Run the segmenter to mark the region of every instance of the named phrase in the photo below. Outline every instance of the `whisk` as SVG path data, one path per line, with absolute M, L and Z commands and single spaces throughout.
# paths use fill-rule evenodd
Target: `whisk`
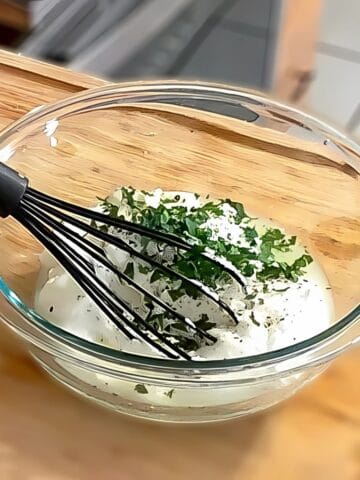
M 159 352 L 172 359 L 190 359 L 189 354 L 170 338 L 155 328 L 126 301 L 114 293 L 97 275 L 94 266 L 94 262 L 114 273 L 123 281 L 151 300 L 178 321 L 186 325 L 187 329 L 208 342 L 215 342 L 216 338 L 170 305 L 140 285 L 113 264 L 106 256 L 103 248 L 99 247 L 99 240 L 117 248 L 163 272 L 167 276 L 173 279 L 180 280 L 196 289 L 229 315 L 234 322 L 238 323 L 237 315 L 212 289 L 195 280 L 183 275 L 157 259 L 135 249 L 122 239 L 103 229 L 95 228 L 94 222 L 123 231 L 139 234 L 157 242 L 189 252 L 195 247 L 175 235 L 153 230 L 138 224 L 117 218 L 112 218 L 105 214 L 78 206 L 47 195 L 31 188 L 27 179 L 5 164 L 0 163 L 0 217 L 12 216 L 39 240 L 107 317 L 127 338 L 142 340 Z M 245 292 L 246 283 L 241 274 L 208 252 L 199 252 L 201 256 L 219 266 L 231 276 Z

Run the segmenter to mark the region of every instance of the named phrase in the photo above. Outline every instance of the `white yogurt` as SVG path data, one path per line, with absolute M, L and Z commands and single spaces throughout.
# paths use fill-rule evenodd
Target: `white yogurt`
M 333 302 L 326 278 L 319 264 L 315 261 L 306 268 L 306 273 L 296 283 L 282 278 L 268 282 L 266 291 L 262 293 L 263 284 L 253 276 L 247 279 L 247 293 L 261 290 L 249 307 L 249 301 L 240 287 L 236 284 L 229 285 L 221 294 L 221 298 L 239 315 L 239 322 L 236 326 L 225 312 L 220 312 L 218 306 L 205 297 L 195 306 L 185 295 L 173 303 L 167 292 L 165 279 L 150 284 L 151 272 L 144 274 L 139 271 L 139 265 L 135 263 L 134 280 L 160 297 L 163 301 L 169 302 L 186 316 L 196 320 L 203 312 L 217 325 L 209 331 L 217 340 L 212 346 L 204 344 L 191 354 L 194 360 L 225 359 L 258 354 L 288 346 L 310 337 L 326 329 L 334 320 Z M 35 296 L 35 308 L 39 314 L 65 330 L 91 342 L 98 343 L 115 349 L 147 356 L 161 356 L 158 352 L 146 344 L 136 340 L 130 341 L 105 316 L 69 275 L 44 251 L 41 255 L 40 285 Z M 146 393 L 135 388 L 133 383 L 83 371 L 74 367 L 71 373 L 103 390 L 124 396 L 130 400 L 140 397 L 144 402 L 165 405 L 191 406 L 213 405 L 224 403 L 222 391 L 211 393 L 190 389 L 172 391 L 155 386 L 145 386 Z M 258 243 L 253 247 L 244 236 L 244 224 L 237 225 L 232 221 L 236 212 L 230 205 L 224 204 L 222 217 L 208 219 L 203 226 L 212 230 L 212 239 L 225 238 L 232 244 L 257 251 Z M 163 192 L 159 189 L 148 195 L 137 192 L 137 198 L 155 209 L 165 197 L 169 207 L 180 204 L 190 210 L 201 206 L 201 201 L 193 193 Z M 115 274 L 95 264 L 96 272 L 112 291 L 129 301 L 138 312 L 142 312 L 144 308 L 142 295 L 127 285 L 121 284 Z M 130 260 L 129 255 L 112 246 L 105 246 L 106 255 L 111 262 L 123 271 Z M 229 391 L 228 403 L 255 396 L 259 387 L 238 387 Z M 129 219 L 131 212 L 117 191 L 110 200 L 120 207 L 119 212 Z M 256 220 L 250 224 L 260 232 L 275 226 L 268 221 Z M 280 254 L 290 262 L 305 251 L 298 244 L 290 254 Z M 135 234 L 130 237 L 119 234 L 123 239 L 139 240 Z M 180 200 L 171 202 L 175 195 L 180 195 Z M 259 261 L 254 259 L 254 264 L 257 269 Z

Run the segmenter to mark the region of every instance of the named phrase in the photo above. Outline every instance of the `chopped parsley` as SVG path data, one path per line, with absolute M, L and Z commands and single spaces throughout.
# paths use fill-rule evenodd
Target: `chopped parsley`
M 134 389 L 137 393 L 144 394 L 148 394 L 148 391 L 145 385 L 143 384 L 137 384 L 134 388 Z
M 188 278 L 195 280 L 221 294 L 233 283 L 233 279 L 222 266 L 210 261 L 201 254 L 207 251 L 228 261 L 243 275 L 262 285 L 251 294 L 244 297 L 245 309 L 251 310 L 250 317 L 253 324 L 260 326 L 253 311 L 255 304 L 264 305 L 264 298 L 257 298 L 258 293 L 285 292 L 289 287 L 274 289 L 268 286 L 274 281 L 297 282 L 299 278 L 305 274 L 307 266 L 313 261 L 310 255 L 304 253 L 290 263 L 283 261 L 283 257 L 297 245 L 296 237 L 287 235 L 277 228 L 259 229 L 255 220 L 249 217 L 241 203 L 230 200 L 210 201 L 208 195 L 205 201 L 197 206 L 187 207 L 184 199 L 178 193 L 172 197 L 167 194 L 155 202 L 155 192 L 138 191 L 131 187 L 121 187 L 121 201 L 115 195 L 100 201 L 103 211 L 113 218 L 126 219 L 151 229 L 180 237 L 193 246 L 189 251 L 175 247 L 171 247 L 147 237 L 121 231 L 128 243 L 141 253 L 152 258 Z M 133 280 L 136 271 L 146 276 L 152 290 L 157 296 L 165 289 L 172 302 L 181 304 L 186 297 L 198 301 L 203 296 L 197 287 L 169 275 L 142 260 L 130 259 L 123 273 Z M 147 308 L 146 321 L 168 338 L 175 339 L 178 346 L 188 351 L 196 350 L 204 343 L 204 339 L 195 334 L 188 326 L 155 305 L 151 298 L 147 298 L 145 303 Z M 240 227 L 244 235 L 240 242 L 233 241 L 230 233 L 223 238 L 217 230 L 210 227 L 211 221 L 224 216 L 232 223 Z M 216 326 L 206 314 L 201 314 L 193 320 L 197 327 L 207 331 Z M 139 393 L 147 393 L 146 386 L 139 384 L 134 389 Z M 151 198 L 151 205 L 146 201 L 146 197 Z M 96 228 L 104 229 L 101 225 Z
M 124 271 L 125 276 L 126 275 L 132 279 L 134 279 L 134 263 L 132 262 L 128 262 L 126 267 Z
M 139 272 L 143 274 L 147 274 L 151 272 L 151 268 L 150 267 L 139 264 L 138 266 Z
M 175 391 L 176 390 L 172 389 L 166 392 L 164 392 L 164 395 L 170 398 L 171 399 Z

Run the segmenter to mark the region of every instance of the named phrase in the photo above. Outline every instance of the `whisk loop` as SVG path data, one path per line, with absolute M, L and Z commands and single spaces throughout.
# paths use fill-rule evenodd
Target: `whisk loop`
M 187 329 L 208 342 L 215 342 L 216 338 L 157 296 L 140 285 L 113 264 L 106 256 L 98 241 L 115 247 L 163 272 L 168 277 L 178 280 L 195 289 L 216 304 L 231 317 L 234 322 L 238 323 L 237 315 L 213 290 L 197 281 L 185 276 L 153 257 L 138 251 L 119 237 L 93 226 L 93 221 L 109 227 L 137 234 L 181 250 L 190 252 L 195 247 L 177 236 L 150 229 L 139 224 L 116 218 L 63 201 L 30 188 L 27 180 L 5 164 L 0 164 L 0 216 L 4 218 L 11 215 L 33 234 L 49 251 L 116 327 L 130 339 L 140 339 L 169 358 L 180 359 L 190 359 L 189 354 L 182 349 L 171 335 L 163 331 L 159 331 L 136 311 L 128 303 L 113 292 L 96 274 L 94 264 L 101 266 L 117 275 L 120 280 L 125 282 L 168 313 L 173 318 L 185 325 Z M 223 264 L 221 260 L 212 256 L 210 252 L 198 252 L 202 257 L 223 269 L 246 291 L 246 281 L 235 269 Z

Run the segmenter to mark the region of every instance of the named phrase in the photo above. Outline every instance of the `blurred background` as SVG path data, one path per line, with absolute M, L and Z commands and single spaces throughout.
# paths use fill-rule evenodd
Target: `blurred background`
M 360 36 L 359 32 L 360 0 L 251 0 L 10 0 L 0 0 L 0 47 L 14 50 L 22 54 L 116 81 L 132 79 L 176 77 L 218 81 L 264 90 L 289 102 L 295 103 L 355 135 L 360 137 Z

